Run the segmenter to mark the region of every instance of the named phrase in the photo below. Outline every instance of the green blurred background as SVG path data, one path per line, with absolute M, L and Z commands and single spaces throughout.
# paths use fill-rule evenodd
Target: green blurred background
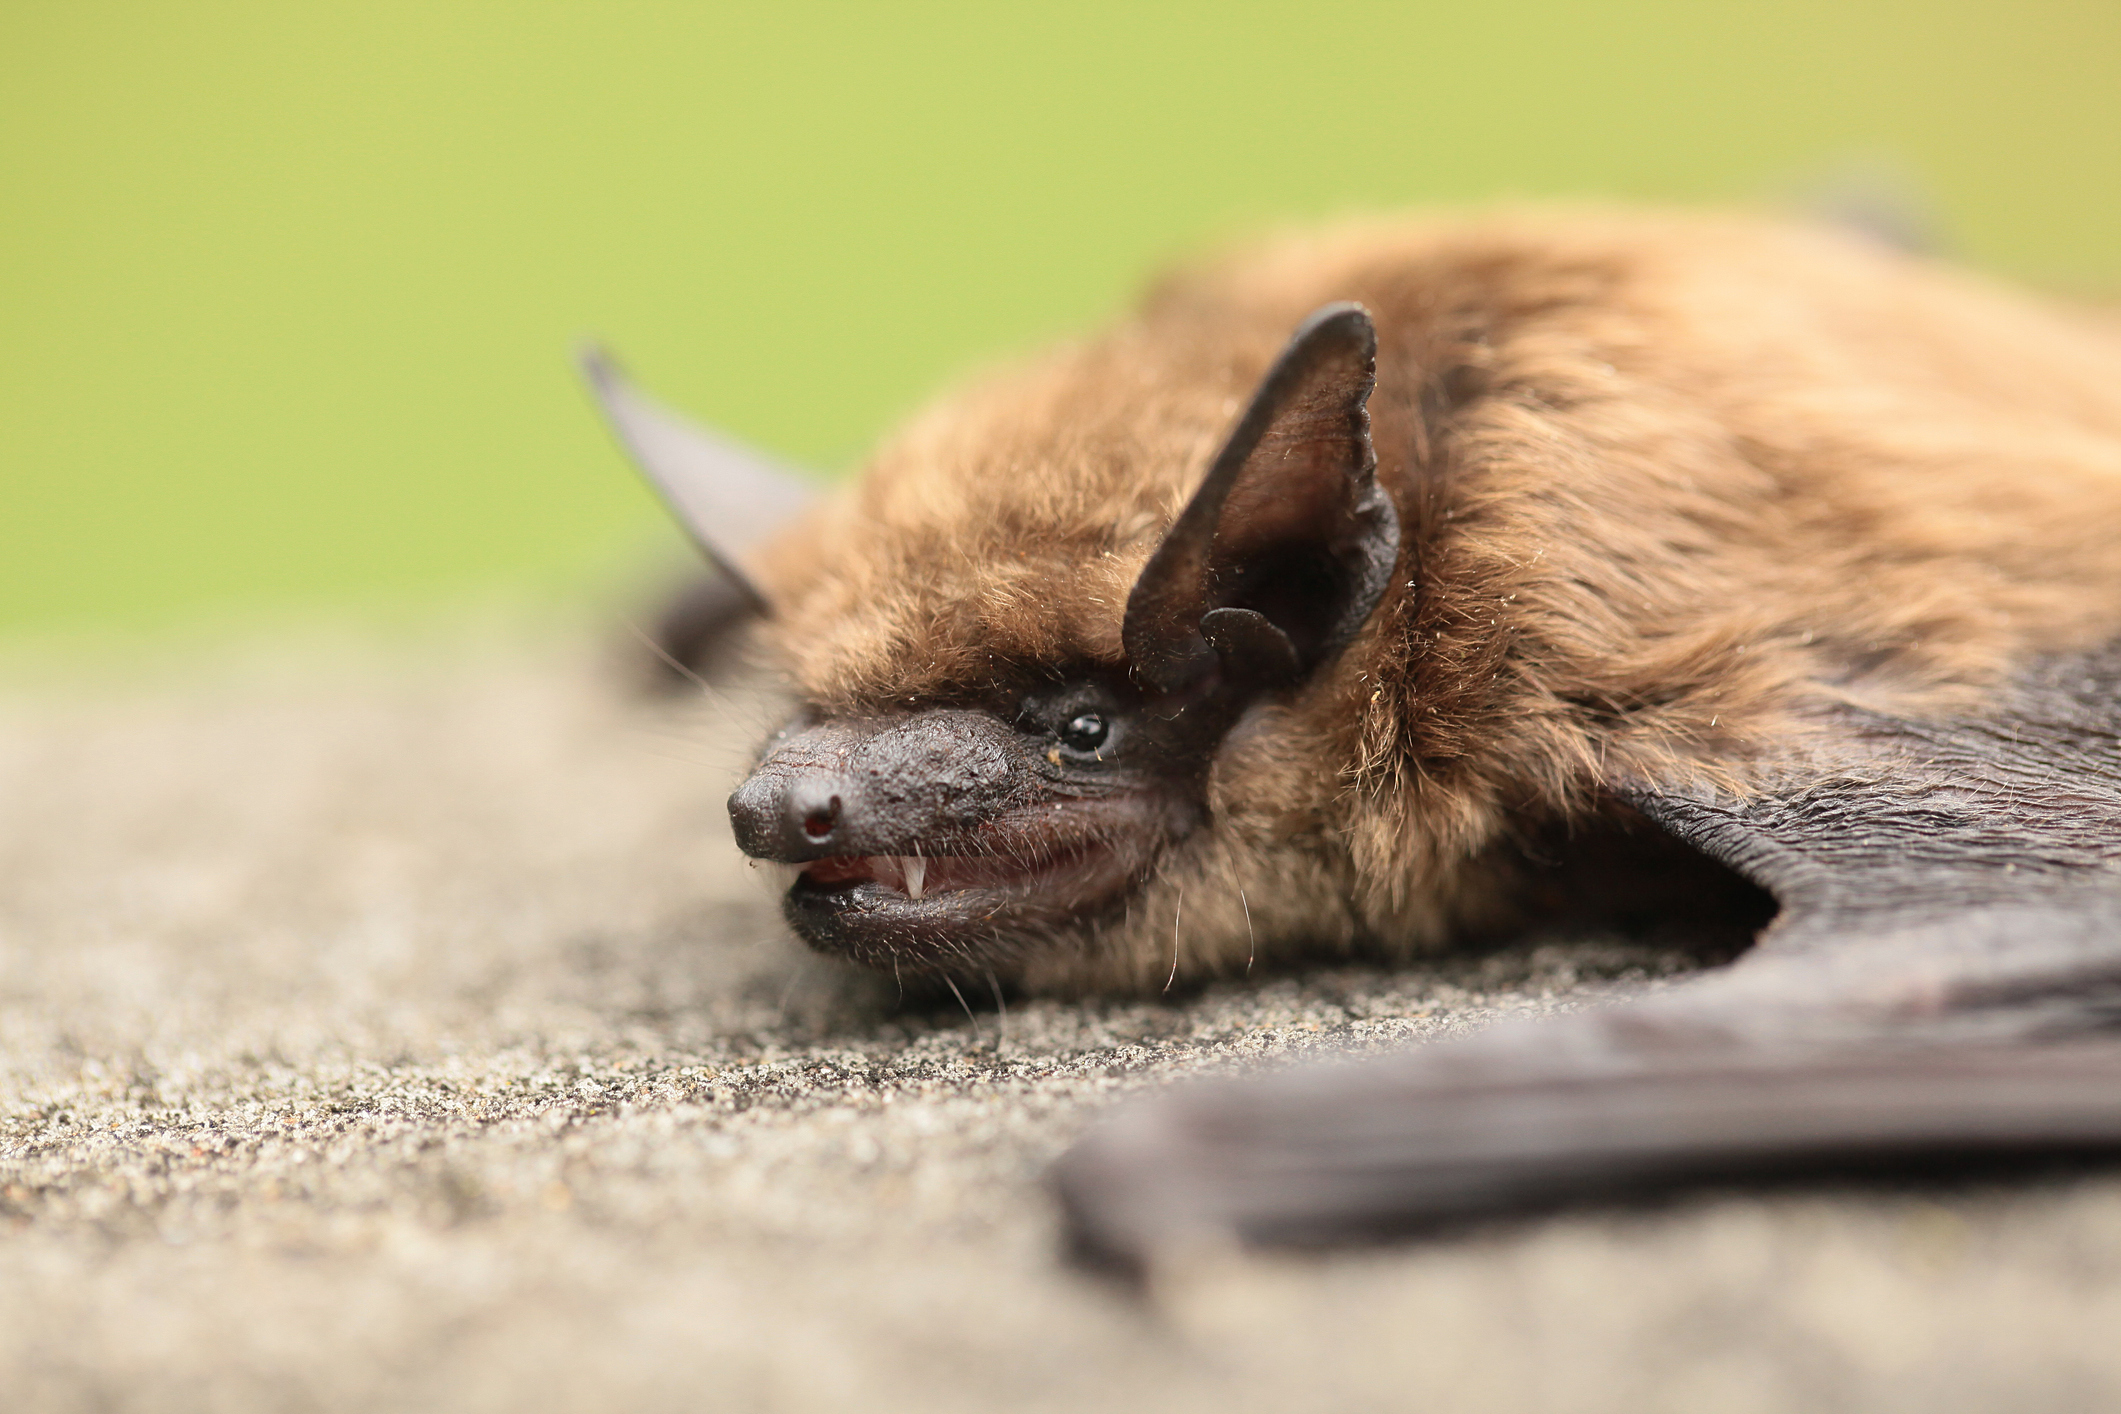
M 577 334 L 599 332 L 664 397 L 789 458 L 835 470 L 954 372 L 1108 313 L 1159 260 L 1239 231 L 1334 212 L 1505 195 L 1757 200 L 1866 164 L 1922 191 L 1960 254 L 2007 272 L 2073 288 L 2121 287 L 2121 5 L 2114 0 L 1434 3 L 957 4 L 268 3 L 0 1 L 0 636 L 134 633 L 245 613 L 347 612 L 492 594 L 582 594 L 672 545 L 573 385 L 565 354 Z

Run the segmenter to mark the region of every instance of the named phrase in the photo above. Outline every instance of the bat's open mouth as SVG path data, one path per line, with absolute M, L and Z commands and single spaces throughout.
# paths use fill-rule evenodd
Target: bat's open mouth
M 874 965 L 895 963 L 917 967 L 963 953 L 968 944 L 1006 934 L 1034 931 L 1045 921 L 1066 919 L 1119 896 L 1136 870 L 1117 850 L 1098 843 L 1085 842 L 1027 857 L 1006 854 L 833 856 L 805 863 L 786 897 L 786 910 L 795 929 L 811 944 Z
M 982 893 L 1061 890 L 1079 899 L 1080 895 L 1071 885 L 1099 883 L 1099 876 L 1125 872 L 1112 869 L 1114 857 L 1111 851 L 1087 843 L 1029 858 L 997 854 L 836 856 L 812 861 L 802 866 L 796 887 L 813 892 L 853 891 L 871 887 L 881 896 L 897 895 L 896 903 L 950 906 L 956 895 L 971 891 Z

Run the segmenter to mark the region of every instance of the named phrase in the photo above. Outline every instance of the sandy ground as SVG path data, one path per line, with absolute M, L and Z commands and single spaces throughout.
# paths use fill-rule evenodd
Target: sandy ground
M 1659 1206 L 1494 1225 L 1387 1250 L 1200 1260 L 1138 1296 L 1062 1265 L 1041 1170 L 1102 1107 L 1173 1078 L 1326 1048 L 1398 1044 L 1658 981 L 1678 960 L 1601 940 L 1546 941 L 1411 972 L 1345 968 L 1153 1002 L 910 1011 L 784 941 L 767 890 L 729 846 L 721 797 L 761 718 L 743 703 L 648 706 L 619 692 L 594 652 L 494 639 L 442 655 L 287 652 L 152 681 L 12 687 L 0 700 L 0 1395 L 7 1410 L 477 1410 L 1512 1409 L 1578 1411 L 2121 1409 L 2121 1178 L 2110 1171 L 1934 1189 L 1700 1194 Z

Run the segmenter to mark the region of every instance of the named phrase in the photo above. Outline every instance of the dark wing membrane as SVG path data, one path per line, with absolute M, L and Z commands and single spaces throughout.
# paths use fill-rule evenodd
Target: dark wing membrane
M 2022 948 L 2049 949 L 2068 939 L 2095 951 L 2108 947 L 2121 913 L 2121 650 L 2049 662 L 2020 679 L 1994 714 L 1956 721 L 1919 723 L 1845 708 L 1827 724 L 1819 750 L 1770 774 L 1759 794 L 1741 803 L 1704 793 L 1631 792 L 1634 804 L 1673 835 L 1753 879 L 1778 897 L 1783 917 L 1762 939 L 1761 958 L 1778 958 L 1869 942 L 1968 957 L 1987 953 L 2008 969 Z
M 1754 796 L 1631 788 L 1624 798 L 1670 833 L 1772 891 L 1783 909 L 1755 949 L 1730 967 L 1648 998 L 1576 1015 L 1515 1024 L 1369 1061 L 1304 1066 L 1261 1078 L 1182 1090 L 1124 1112 L 1062 1159 L 1054 1178 L 1082 1251 L 1124 1265 L 1203 1237 L 1261 1242 L 1336 1241 L 1460 1217 L 1709 1180 L 1806 1173 L 1917 1169 L 2053 1153 L 2121 1152 L 2121 690 L 2121 652 L 2050 662 L 2019 681 L 1992 715 L 1951 722 L 1910 722 L 1846 708 L 1825 723 L 1802 758 L 1778 763 Z
M 1604 1068 L 1553 1062 L 1512 1067 L 1506 1057 L 1469 1050 L 1456 1060 L 1495 1059 L 1494 1068 L 1421 1065 L 1413 1054 L 1344 1068 L 1312 1064 L 1266 1079 L 1200 1088 L 1126 1111 L 1065 1156 L 1054 1175 L 1078 1253 L 1099 1263 L 1137 1270 L 1163 1251 L 1232 1238 L 1251 1244 L 1326 1244 L 1406 1232 L 1460 1218 L 1618 1197 L 1681 1184 L 1815 1174 L 1937 1172 L 1940 1166 L 2121 1150 L 2121 1043 L 2105 1039 L 2044 1046 L 1969 1046 L 1802 1053 L 1681 1044 L 1636 1050 L 1595 1024 L 1563 1021 L 1548 1030 L 1568 1050 L 1621 1043 Z

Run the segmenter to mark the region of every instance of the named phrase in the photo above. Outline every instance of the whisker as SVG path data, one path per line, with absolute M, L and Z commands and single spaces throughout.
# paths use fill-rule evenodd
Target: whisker
M 706 770 L 721 771 L 726 769 L 727 762 L 702 759 L 675 752 L 656 749 L 639 741 L 630 742 L 634 749 L 651 756 Z M 684 740 L 665 736 L 663 740 Z M 652 737 L 657 734 L 641 733 Z
M 1249 910 L 1249 903 L 1241 886 L 1239 887 L 1240 899 L 1247 925 L 1249 950 L 1245 976 L 1249 978 L 1256 955 L 1256 936 Z
M 982 1039 L 980 1030 L 976 1017 L 966 1001 L 953 978 L 946 973 L 943 980 L 964 1011 L 971 1025 L 976 1044 Z
M 705 678 L 668 652 L 654 637 L 643 630 L 630 618 L 622 617 L 621 621 L 629 632 L 668 666 L 696 685 L 707 698 L 718 701 L 721 695 Z
M 1173 957 L 1170 975 L 1162 990 L 1163 994 L 1168 994 L 1174 984 L 1179 965 L 1179 924 L 1182 916 L 1183 898 L 1182 886 L 1178 891 L 1175 910 L 1172 937 L 1172 947 Z
M 777 1007 L 781 1022 L 785 1025 L 788 1021 L 788 1007 L 790 999 L 799 983 L 804 980 L 814 959 L 814 955 L 805 953 L 797 957 L 795 966 L 788 982 L 783 988 Z
M 998 1011 L 996 1050 L 998 1056 L 1006 1038 L 1007 1018 L 1006 1002 L 994 970 L 990 967 L 985 971 Z

